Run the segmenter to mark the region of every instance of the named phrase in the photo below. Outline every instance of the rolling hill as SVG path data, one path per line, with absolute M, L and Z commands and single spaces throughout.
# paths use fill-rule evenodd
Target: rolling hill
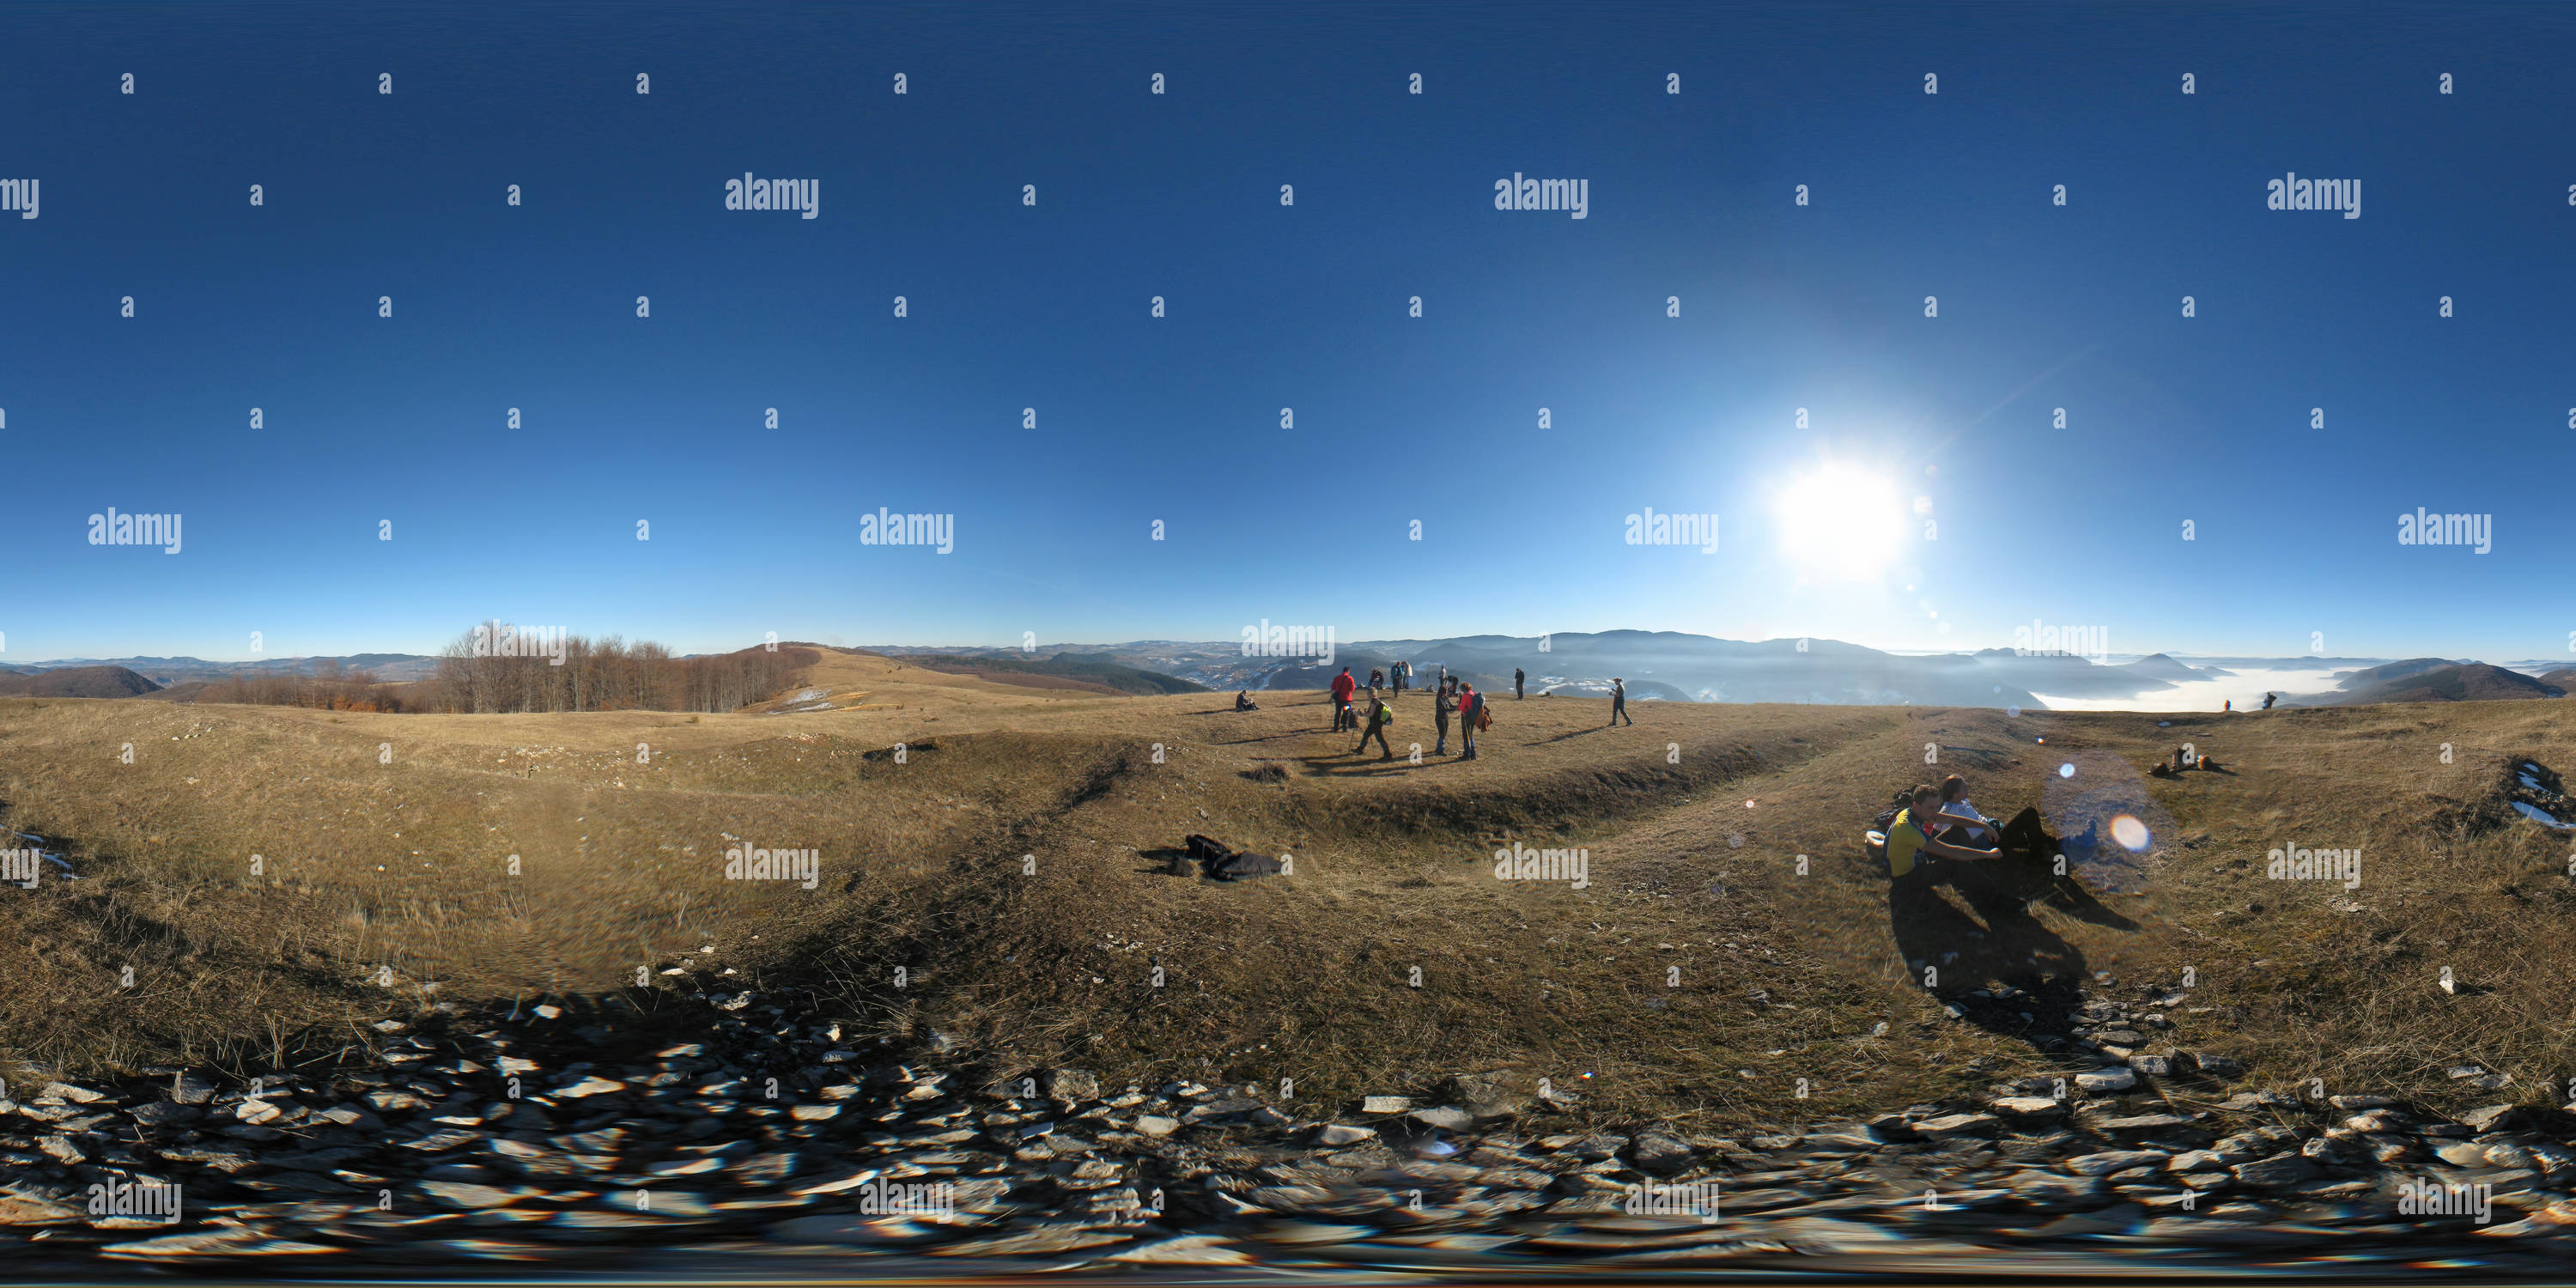
M 86 666 L 0 676 L 0 695 L 42 697 L 124 698 L 153 693 L 163 686 L 123 666 Z

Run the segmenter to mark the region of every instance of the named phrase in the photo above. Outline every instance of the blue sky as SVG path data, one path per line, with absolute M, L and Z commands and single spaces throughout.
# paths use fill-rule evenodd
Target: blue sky
M 762 638 L 950 644 L 1233 637 L 1255 620 L 1334 625 L 1341 639 L 1647 628 L 1921 648 L 2002 646 L 2027 621 L 2106 626 L 2114 650 L 2358 656 L 2552 657 L 2576 640 L 2564 584 L 2576 268 L 2576 16 L 2555 7 L 1920 6 L 513 6 L 11 6 L 0 14 L 0 177 L 41 180 L 40 217 L 0 216 L 0 405 L 16 503 L 0 510 L 0 661 L 135 654 L 266 655 L 427 650 L 489 616 L 713 650 Z M 1840 576 L 1812 545 L 1851 525 L 1783 522 L 1777 503 L 1826 466 L 1904 509 L 1902 538 Z M 2264 182 L 2287 172 L 2362 181 L 2363 216 L 2266 210 Z M 2395 516 L 2416 509 L 2492 514 L 2492 552 L 2399 545 Z M 742 174 L 819 180 L 820 216 L 724 210 L 723 181 Z M 1626 545 L 1625 518 L 1644 509 L 1719 515 L 1719 552 Z M 1494 180 L 1516 173 L 1587 180 L 1589 215 L 1493 209 Z M 955 553 L 860 544 L 861 513 L 953 513 Z M 181 513 L 182 553 L 88 544 L 90 514 Z

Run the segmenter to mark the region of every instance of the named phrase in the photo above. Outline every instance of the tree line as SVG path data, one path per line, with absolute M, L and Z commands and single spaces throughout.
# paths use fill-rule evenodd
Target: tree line
M 445 646 L 419 709 L 464 713 L 644 710 L 722 713 L 767 699 L 794 685 L 803 671 L 820 661 L 820 653 L 810 648 L 758 646 L 732 653 L 688 658 L 674 658 L 666 646 L 648 641 L 625 642 L 615 635 L 598 639 L 566 634 L 547 640 L 542 655 L 507 656 L 470 630 Z
M 312 674 L 266 674 L 212 681 L 195 697 L 200 702 L 277 705 L 364 712 L 502 713 L 643 710 L 722 713 L 763 701 L 799 683 L 801 674 L 821 659 L 813 648 L 759 646 L 728 654 L 681 658 L 659 643 L 563 634 L 545 639 L 543 651 L 519 657 L 491 646 L 488 630 L 467 630 L 441 650 L 433 677 L 414 683 L 383 682 L 364 670 L 344 670 L 337 661 L 325 662 Z

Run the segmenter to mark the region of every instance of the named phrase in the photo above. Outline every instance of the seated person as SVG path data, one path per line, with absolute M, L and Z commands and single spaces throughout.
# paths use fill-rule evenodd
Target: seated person
M 1956 833 L 1956 838 L 1968 844 L 1992 847 L 1999 843 L 2001 838 L 1992 821 L 1978 812 L 1965 795 L 1964 779 L 1954 773 L 1946 778 L 1940 788 L 1940 803 L 1937 816 L 1944 831 Z
M 1248 691 L 1239 691 L 1236 700 L 1234 710 L 1238 712 L 1257 710 L 1257 704 L 1248 699 Z
M 1887 831 L 1886 854 L 1892 876 L 1909 885 L 1921 884 L 1923 867 L 1917 863 L 1917 854 L 1939 859 L 1974 861 L 2000 858 L 2000 850 L 1962 845 L 1928 836 L 1916 821 L 1917 816 L 1927 819 L 1936 818 L 1940 799 L 1940 790 L 1928 785 L 1919 785 L 1911 792 L 1909 807 L 1898 814 Z

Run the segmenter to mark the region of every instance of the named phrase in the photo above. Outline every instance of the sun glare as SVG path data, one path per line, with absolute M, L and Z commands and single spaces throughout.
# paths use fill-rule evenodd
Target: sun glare
M 1853 466 L 1834 462 L 1791 482 L 1779 495 L 1777 506 L 1783 552 L 1804 574 L 1820 578 L 1865 579 L 1877 577 L 1902 548 L 1910 514 L 1891 478 Z

